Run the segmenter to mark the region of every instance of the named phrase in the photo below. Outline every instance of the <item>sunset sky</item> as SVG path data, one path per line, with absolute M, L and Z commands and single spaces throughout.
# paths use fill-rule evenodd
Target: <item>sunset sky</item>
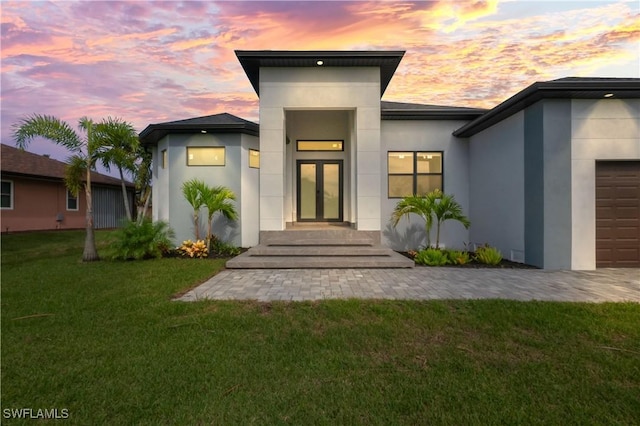
M 226 1 L 188 2 L 166 1 L 97 1 L 63 2 L 1 1 L 1 143 L 14 145 L 10 129 L 17 119 L 31 113 L 52 114 L 75 126 L 79 118 L 86 115 L 97 120 L 107 116 L 120 117 L 132 123 L 141 132 L 148 124 L 226 112 L 251 120 L 258 120 L 258 99 L 233 52 L 237 50 L 407 50 L 404 57 L 383 98 L 390 101 L 490 108 L 532 83 L 569 76 L 640 77 L 640 3 L 636 1 L 435 1 Z M 62 159 L 67 155 L 50 143 L 38 141 L 28 149 Z

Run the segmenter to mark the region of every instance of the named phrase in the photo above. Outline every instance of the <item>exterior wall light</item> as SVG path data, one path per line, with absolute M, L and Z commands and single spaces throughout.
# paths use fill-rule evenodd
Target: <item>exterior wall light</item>
M 609 98 L 614 96 L 614 94 L 612 93 L 606 93 L 605 95 L 604 93 L 604 98 Z
M 323 60 L 317 60 L 316 64 L 319 66 L 322 66 L 324 64 Z
M 205 134 L 208 132 L 205 130 L 201 130 L 201 133 Z

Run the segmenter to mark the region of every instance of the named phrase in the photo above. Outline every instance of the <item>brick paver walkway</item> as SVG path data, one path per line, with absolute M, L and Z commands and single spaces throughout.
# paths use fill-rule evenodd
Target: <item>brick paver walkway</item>
M 521 269 L 478 269 L 417 267 L 412 269 L 306 269 L 244 270 L 224 270 L 203 284 L 185 294 L 177 300 L 192 301 L 203 299 L 232 300 L 255 300 L 264 301 L 283 300 L 292 301 L 353 298 L 370 299 L 463 299 L 494 298 L 518 300 L 583 301 L 597 302 L 608 301 L 631 301 L 640 302 L 640 269 L 601 269 L 594 271 L 552 271 Z

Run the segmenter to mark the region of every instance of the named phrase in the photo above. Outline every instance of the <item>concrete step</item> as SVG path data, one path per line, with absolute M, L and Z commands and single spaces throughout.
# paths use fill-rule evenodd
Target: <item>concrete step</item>
M 359 256 L 282 256 L 259 255 L 255 256 L 248 251 L 228 261 L 226 267 L 230 269 L 293 269 L 316 268 L 410 268 L 414 266 L 413 261 L 399 254 L 391 251 L 385 255 Z
M 374 256 L 389 256 L 389 248 L 381 246 L 361 245 L 273 245 L 267 246 L 259 245 L 249 250 L 251 256 L 293 256 L 297 257 L 314 256 L 349 256 L 353 257 Z
M 380 245 L 380 231 L 360 231 L 349 228 L 337 228 L 311 230 L 304 228 L 295 228 L 282 231 L 260 231 L 260 244 L 269 246 L 270 245 Z

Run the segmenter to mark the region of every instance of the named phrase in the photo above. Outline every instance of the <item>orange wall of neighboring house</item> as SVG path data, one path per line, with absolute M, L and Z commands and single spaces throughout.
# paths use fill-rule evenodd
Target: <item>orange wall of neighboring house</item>
M 9 232 L 35 230 L 73 229 L 85 228 L 86 199 L 84 193 L 79 194 L 79 209 L 75 211 L 67 211 L 66 188 L 62 182 L 54 182 L 43 180 L 16 178 L 3 178 L 3 180 L 11 180 L 13 184 L 13 209 L 1 209 L 0 227 L 2 232 Z M 63 217 L 62 221 L 55 220 L 60 212 Z

